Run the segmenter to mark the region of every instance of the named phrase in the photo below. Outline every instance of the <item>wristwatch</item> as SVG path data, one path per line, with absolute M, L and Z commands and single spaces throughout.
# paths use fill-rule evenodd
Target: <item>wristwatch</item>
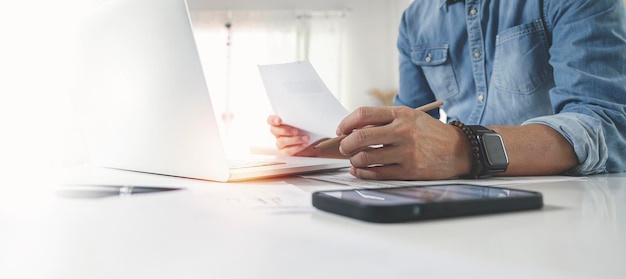
M 480 125 L 466 125 L 474 134 L 478 143 L 478 146 L 480 154 L 480 159 L 483 165 L 482 172 L 478 175 L 484 176 L 506 171 L 509 164 L 508 156 L 501 136 L 496 132 Z

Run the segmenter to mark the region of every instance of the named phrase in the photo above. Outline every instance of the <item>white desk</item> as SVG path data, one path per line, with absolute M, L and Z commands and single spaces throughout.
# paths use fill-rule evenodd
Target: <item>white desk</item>
M 626 278 L 626 174 L 596 176 L 583 180 L 554 182 L 543 185 L 529 185 L 521 188 L 540 191 L 544 194 L 544 210 L 401 224 L 373 224 L 323 212 L 306 206 L 290 210 L 252 209 L 233 201 L 232 192 L 257 192 L 265 188 L 270 193 L 279 189 L 295 189 L 289 183 L 307 192 L 343 187 L 297 177 L 236 184 L 224 184 L 155 175 L 100 169 L 85 169 L 62 179 L 67 182 L 94 183 L 137 183 L 187 187 L 185 191 L 90 200 L 73 200 L 54 198 L 40 199 L 37 208 L 20 212 L 5 212 L 0 215 L 0 278 L 342 278 Z

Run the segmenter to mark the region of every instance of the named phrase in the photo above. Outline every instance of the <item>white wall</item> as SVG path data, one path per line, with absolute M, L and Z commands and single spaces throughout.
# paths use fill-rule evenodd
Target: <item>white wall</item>
M 191 10 L 192 9 L 237 9 L 241 10 L 262 9 L 335 9 L 347 7 L 346 3 L 351 1 L 341 0 L 230 0 L 226 1 L 222 0 L 187 0 Z M 367 3 L 380 0 L 361 0 Z
M 348 10 L 348 15 L 346 19 L 345 32 L 346 40 L 342 51 L 344 59 L 342 70 L 341 101 L 350 111 L 360 106 L 379 105 L 379 101 L 368 93 L 371 89 L 389 90 L 398 89 L 398 62 L 396 46 L 397 31 L 402 12 L 411 0 L 268 0 L 264 1 L 246 0 L 189 0 L 190 9 L 195 10 L 209 9 L 224 10 L 278 9 L 327 10 Z
M 393 1 L 361 1 L 355 0 L 350 3 L 352 12 L 347 19 L 346 30 L 346 42 L 343 52 L 345 58 L 343 72 L 345 77 L 342 92 L 341 100 L 349 110 L 368 105 L 379 105 L 378 100 L 369 94 L 371 89 L 389 90 L 398 89 L 398 56 L 396 45 L 398 26 L 403 9 L 408 5 L 408 1 L 397 0 Z

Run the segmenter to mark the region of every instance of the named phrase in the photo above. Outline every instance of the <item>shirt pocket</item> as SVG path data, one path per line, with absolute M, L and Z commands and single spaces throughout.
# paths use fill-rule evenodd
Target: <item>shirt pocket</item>
M 453 68 L 449 56 L 449 45 L 439 45 L 441 46 L 419 47 L 412 47 L 411 52 L 411 59 L 413 64 L 421 68 L 430 87 L 434 94 L 440 99 L 444 99 L 455 95 L 459 93 L 458 86 Z
M 497 36 L 492 79 L 493 86 L 499 90 L 506 92 L 521 94 L 531 94 L 547 82 L 553 79 L 552 74 L 552 68 L 549 62 L 550 57 L 549 53 L 546 33 L 542 23 L 539 19 L 530 23 L 506 29 Z

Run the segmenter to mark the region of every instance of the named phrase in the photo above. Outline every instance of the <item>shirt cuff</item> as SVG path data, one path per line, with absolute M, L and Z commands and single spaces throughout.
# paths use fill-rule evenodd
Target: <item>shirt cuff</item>
M 578 159 L 579 165 L 566 172 L 566 174 L 573 175 L 589 175 L 601 173 L 606 173 L 606 164 L 608 157 L 608 150 L 600 121 L 590 116 L 582 114 L 569 112 L 554 115 L 538 117 L 526 121 L 521 125 L 532 124 L 541 124 L 549 126 L 558 132 L 567 139 L 574 149 Z

